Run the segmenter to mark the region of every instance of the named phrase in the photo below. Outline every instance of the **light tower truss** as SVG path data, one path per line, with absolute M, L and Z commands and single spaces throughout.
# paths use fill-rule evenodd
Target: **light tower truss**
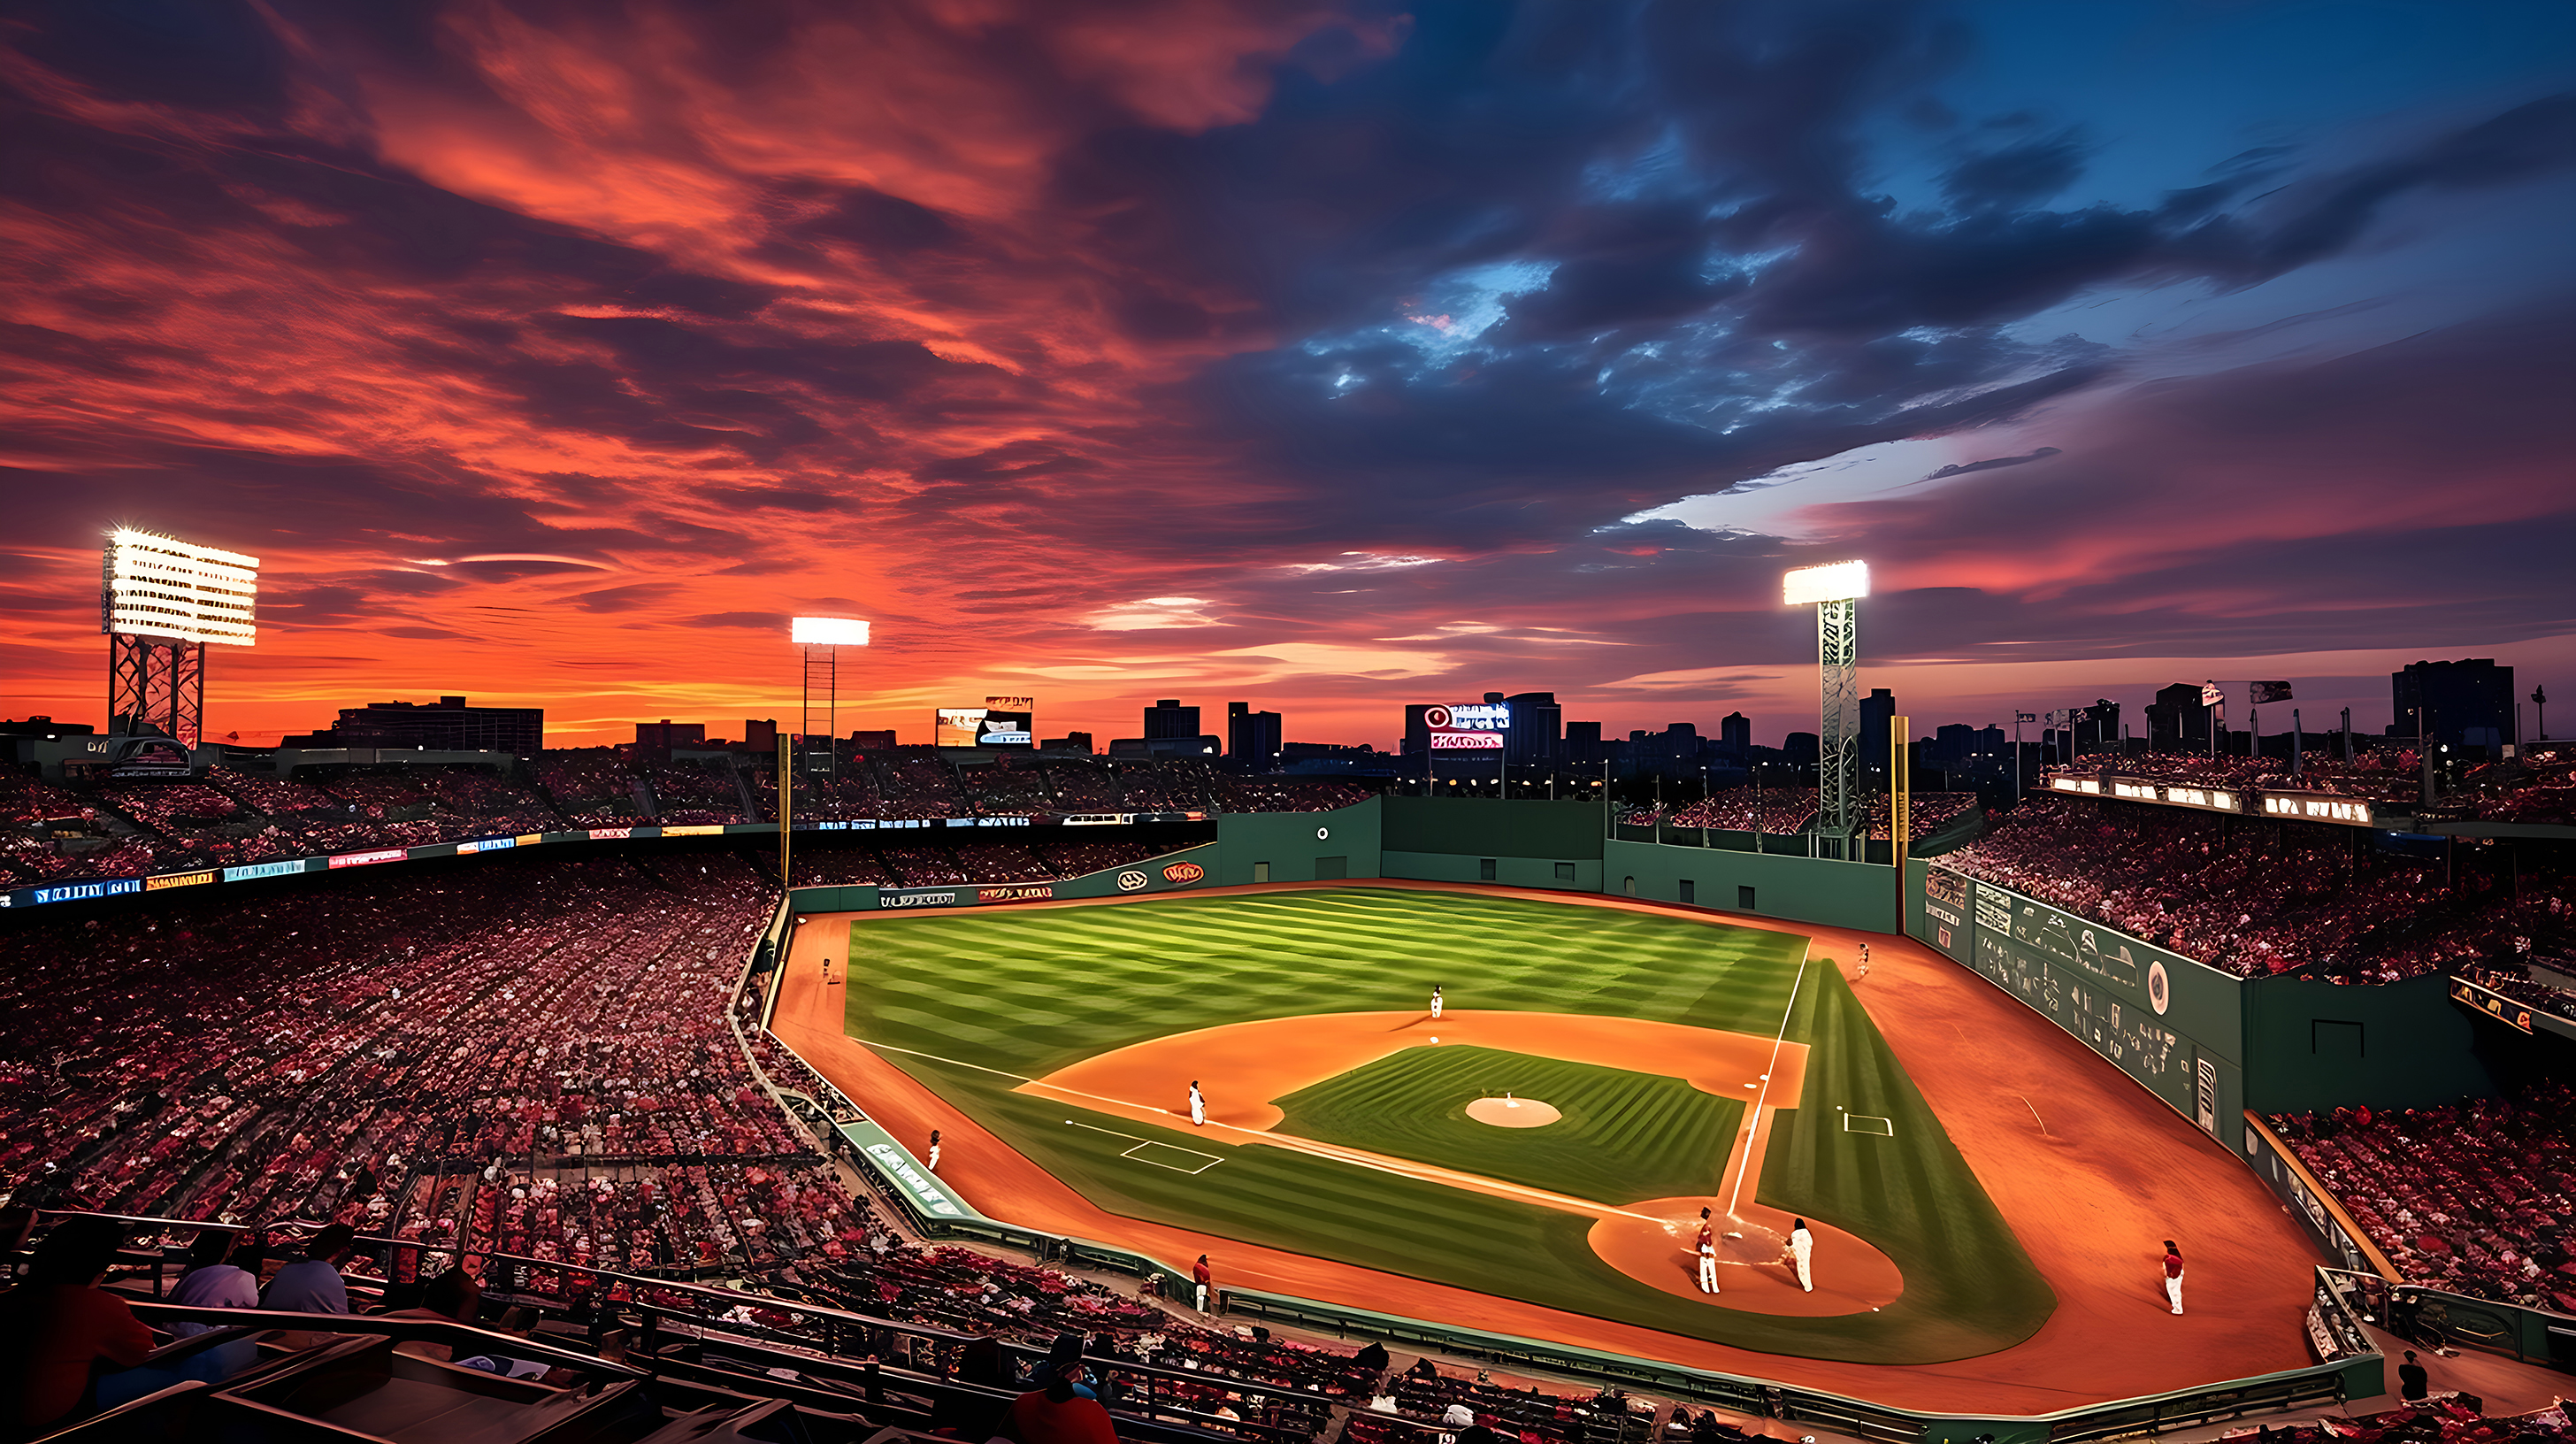
M 109 731 L 131 734 L 157 731 L 194 750 L 203 742 L 206 647 L 211 644 L 250 646 L 256 641 L 255 613 L 258 558 L 122 528 L 111 534 L 102 554 L 101 629 L 108 638 Z
M 1857 599 L 1845 598 L 1817 603 L 1818 654 L 1820 671 L 1819 798 L 1818 832 L 1839 855 L 1845 855 L 1862 819 L 1860 779 L 1860 695 L 1857 673 Z

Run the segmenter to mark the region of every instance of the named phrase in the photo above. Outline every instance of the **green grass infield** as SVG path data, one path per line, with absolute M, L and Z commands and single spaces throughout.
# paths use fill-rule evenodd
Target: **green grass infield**
M 1709 1094 L 1680 1079 L 1471 1046 L 1408 1049 L 1276 1100 L 1286 1117 L 1276 1130 L 1610 1204 L 1715 1192 L 1723 1186 L 1723 1164 L 1745 1110 L 1742 1101 Z M 1511 1130 L 1470 1119 L 1469 1102 L 1506 1093 L 1544 1101 L 1559 1109 L 1562 1118 L 1543 1128 Z
M 1754 1350 L 1860 1362 L 1928 1363 L 1992 1353 L 2031 1336 L 2056 1300 L 1834 967 L 1801 967 L 1806 938 L 1672 916 L 1542 900 L 1354 887 L 1149 900 L 1094 907 L 880 918 L 851 925 L 847 1030 L 1101 1206 L 1118 1213 Z M 1903 1270 L 1905 1294 L 1879 1313 L 1790 1319 L 1727 1309 L 1653 1289 L 1604 1265 L 1585 1242 L 1589 1219 L 1276 1147 L 1216 1145 L 1186 1126 L 1167 1129 L 1011 1092 L 1016 1083 L 1119 1046 L 1232 1022 L 1321 1013 L 1419 1008 L 1436 982 L 1454 1007 L 1633 1017 L 1770 1036 L 1810 1045 L 1802 1107 L 1777 1114 L 1756 1197 L 1867 1237 Z M 1711 1191 L 1708 1139 L 1729 1137 L 1744 1106 L 1666 1078 L 1462 1047 L 1407 1051 L 1280 1099 L 1287 1131 L 1612 1203 Z M 1482 1087 L 1535 1094 L 1566 1111 L 1565 1121 L 1525 1138 L 1464 1121 L 1464 1101 Z M 1835 1107 L 1890 1120 L 1891 1137 L 1842 1129 Z M 1541 1077 L 1526 1091 L 1497 1077 Z

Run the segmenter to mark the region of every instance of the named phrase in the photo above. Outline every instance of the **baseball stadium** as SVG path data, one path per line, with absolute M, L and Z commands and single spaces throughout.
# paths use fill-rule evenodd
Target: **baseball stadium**
M 2566 1300 L 2474 1273 L 2549 1217 L 2568 1017 L 2459 970 L 2366 982 L 2223 967 L 2058 904 L 2015 860 L 2047 828 L 2111 817 L 2217 838 L 2202 813 L 2094 796 L 2106 774 L 2055 774 L 2015 813 L 1955 812 L 1898 856 L 1882 837 L 1848 860 L 1598 802 L 1248 785 L 1188 764 L 946 761 L 856 761 L 868 796 L 778 803 L 747 761 L 563 758 L 482 779 L 446 826 L 509 838 L 408 845 L 11 892 L 12 978 L 76 946 L 139 965 L 20 992 L 19 1030 L 111 1017 L 47 1079 L 14 1075 L 8 1167 L 21 1244 L 81 1219 L 119 1219 L 139 1313 L 188 1317 L 161 1277 L 248 1218 L 285 1254 L 345 1226 L 349 1288 L 394 1301 L 462 1268 L 541 1330 L 510 1346 L 659 1418 L 784 1407 L 814 1432 L 922 1428 L 989 1397 L 957 1351 L 981 1337 L 1033 1359 L 1079 1331 L 1125 1435 L 1438 1444 L 1451 1403 L 1547 1442 L 1773 1435 L 1932 1440 L 2097 1438 L 2336 1410 L 2389 1393 L 2392 1351 L 2424 1341 L 2504 1404 L 2570 1367 Z M 2457 1119 L 2427 1163 L 2465 1190 L 2465 1138 L 2492 1131 L 2511 1148 L 2521 1210 L 2449 1257 L 2352 1175 L 2377 1119 Z M 348 1424 L 312 1391 L 440 1385 L 383 1352 L 410 1335 L 488 1342 L 482 1318 L 345 1322 L 336 1364 L 279 1351 L 220 1389 L 186 1379 L 129 1404 L 141 1419 L 272 1408 Z M 291 820 L 294 791 L 426 786 L 459 763 L 386 764 L 27 784 L 151 817 L 164 859 L 220 839 L 152 799 L 199 786 Z M 595 798 L 630 791 L 668 818 L 720 774 L 742 803 L 721 821 L 596 823 Z M 234 1037 L 214 1069 L 179 1074 L 155 1038 Z M 993 800 L 1023 767 L 1069 806 L 1010 815 Z M 1105 814 L 1106 786 L 1197 808 Z M 597 1349 L 602 1330 L 655 1356 L 641 1372 Z M 941 826 L 850 823 L 930 806 Z M 2555 844 L 2535 834 L 2525 866 L 2554 879 Z M 532 1387 L 512 1400 L 531 1424 L 558 1394 Z M 236 1328 L 313 1321 L 269 1308 Z

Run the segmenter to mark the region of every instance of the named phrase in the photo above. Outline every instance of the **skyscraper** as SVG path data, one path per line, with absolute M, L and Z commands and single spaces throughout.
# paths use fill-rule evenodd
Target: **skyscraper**
M 1254 712 L 1246 702 L 1231 702 L 1228 706 L 1227 756 L 1231 759 L 1257 764 L 1266 768 L 1277 764 L 1282 750 L 1282 719 L 1279 713 L 1267 711 Z
M 1146 741 L 1191 738 L 1200 736 L 1200 709 L 1195 706 L 1184 707 L 1177 699 L 1163 699 L 1143 711 L 1143 736 Z

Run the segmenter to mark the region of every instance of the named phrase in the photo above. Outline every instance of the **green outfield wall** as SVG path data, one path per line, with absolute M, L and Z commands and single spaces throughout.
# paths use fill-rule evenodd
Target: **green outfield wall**
M 1596 803 L 1393 796 L 1382 799 L 1382 871 L 1386 877 L 1461 883 L 1487 882 L 1515 887 L 1591 892 L 1602 891 L 1603 807 Z
M 1371 798 L 1361 803 L 1327 812 L 1219 814 L 1213 885 L 1234 886 L 1265 882 L 1300 882 L 1381 876 L 1381 845 L 1384 798 Z
M 1891 868 L 1846 861 L 1614 840 L 1604 843 L 1603 891 L 1612 895 L 1697 906 L 1784 920 L 1886 932 L 1895 931 L 1897 897 Z
M 2240 1109 L 2285 1114 L 2357 1104 L 2379 1107 L 2428 1106 L 2496 1092 L 2494 1080 L 2478 1055 L 2472 1022 L 2448 1002 L 2446 979 L 2427 977 L 2396 984 L 2344 986 L 2285 977 L 2238 978 L 1990 883 L 1969 879 L 1934 862 L 1909 862 L 1908 932 L 2049 1016 L 2233 1149 L 2247 1147 Z
M 2248 1105 L 2265 1114 L 2322 1111 L 2338 1106 L 2420 1107 L 2497 1094 L 2496 1083 L 2477 1053 L 2473 1021 L 2449 1001 L 2447 978 L 2428 976 L 2391 984 L 2343 986 L 2284 977 L 2264 978 L 2248 983 L 2245 1012 Z

